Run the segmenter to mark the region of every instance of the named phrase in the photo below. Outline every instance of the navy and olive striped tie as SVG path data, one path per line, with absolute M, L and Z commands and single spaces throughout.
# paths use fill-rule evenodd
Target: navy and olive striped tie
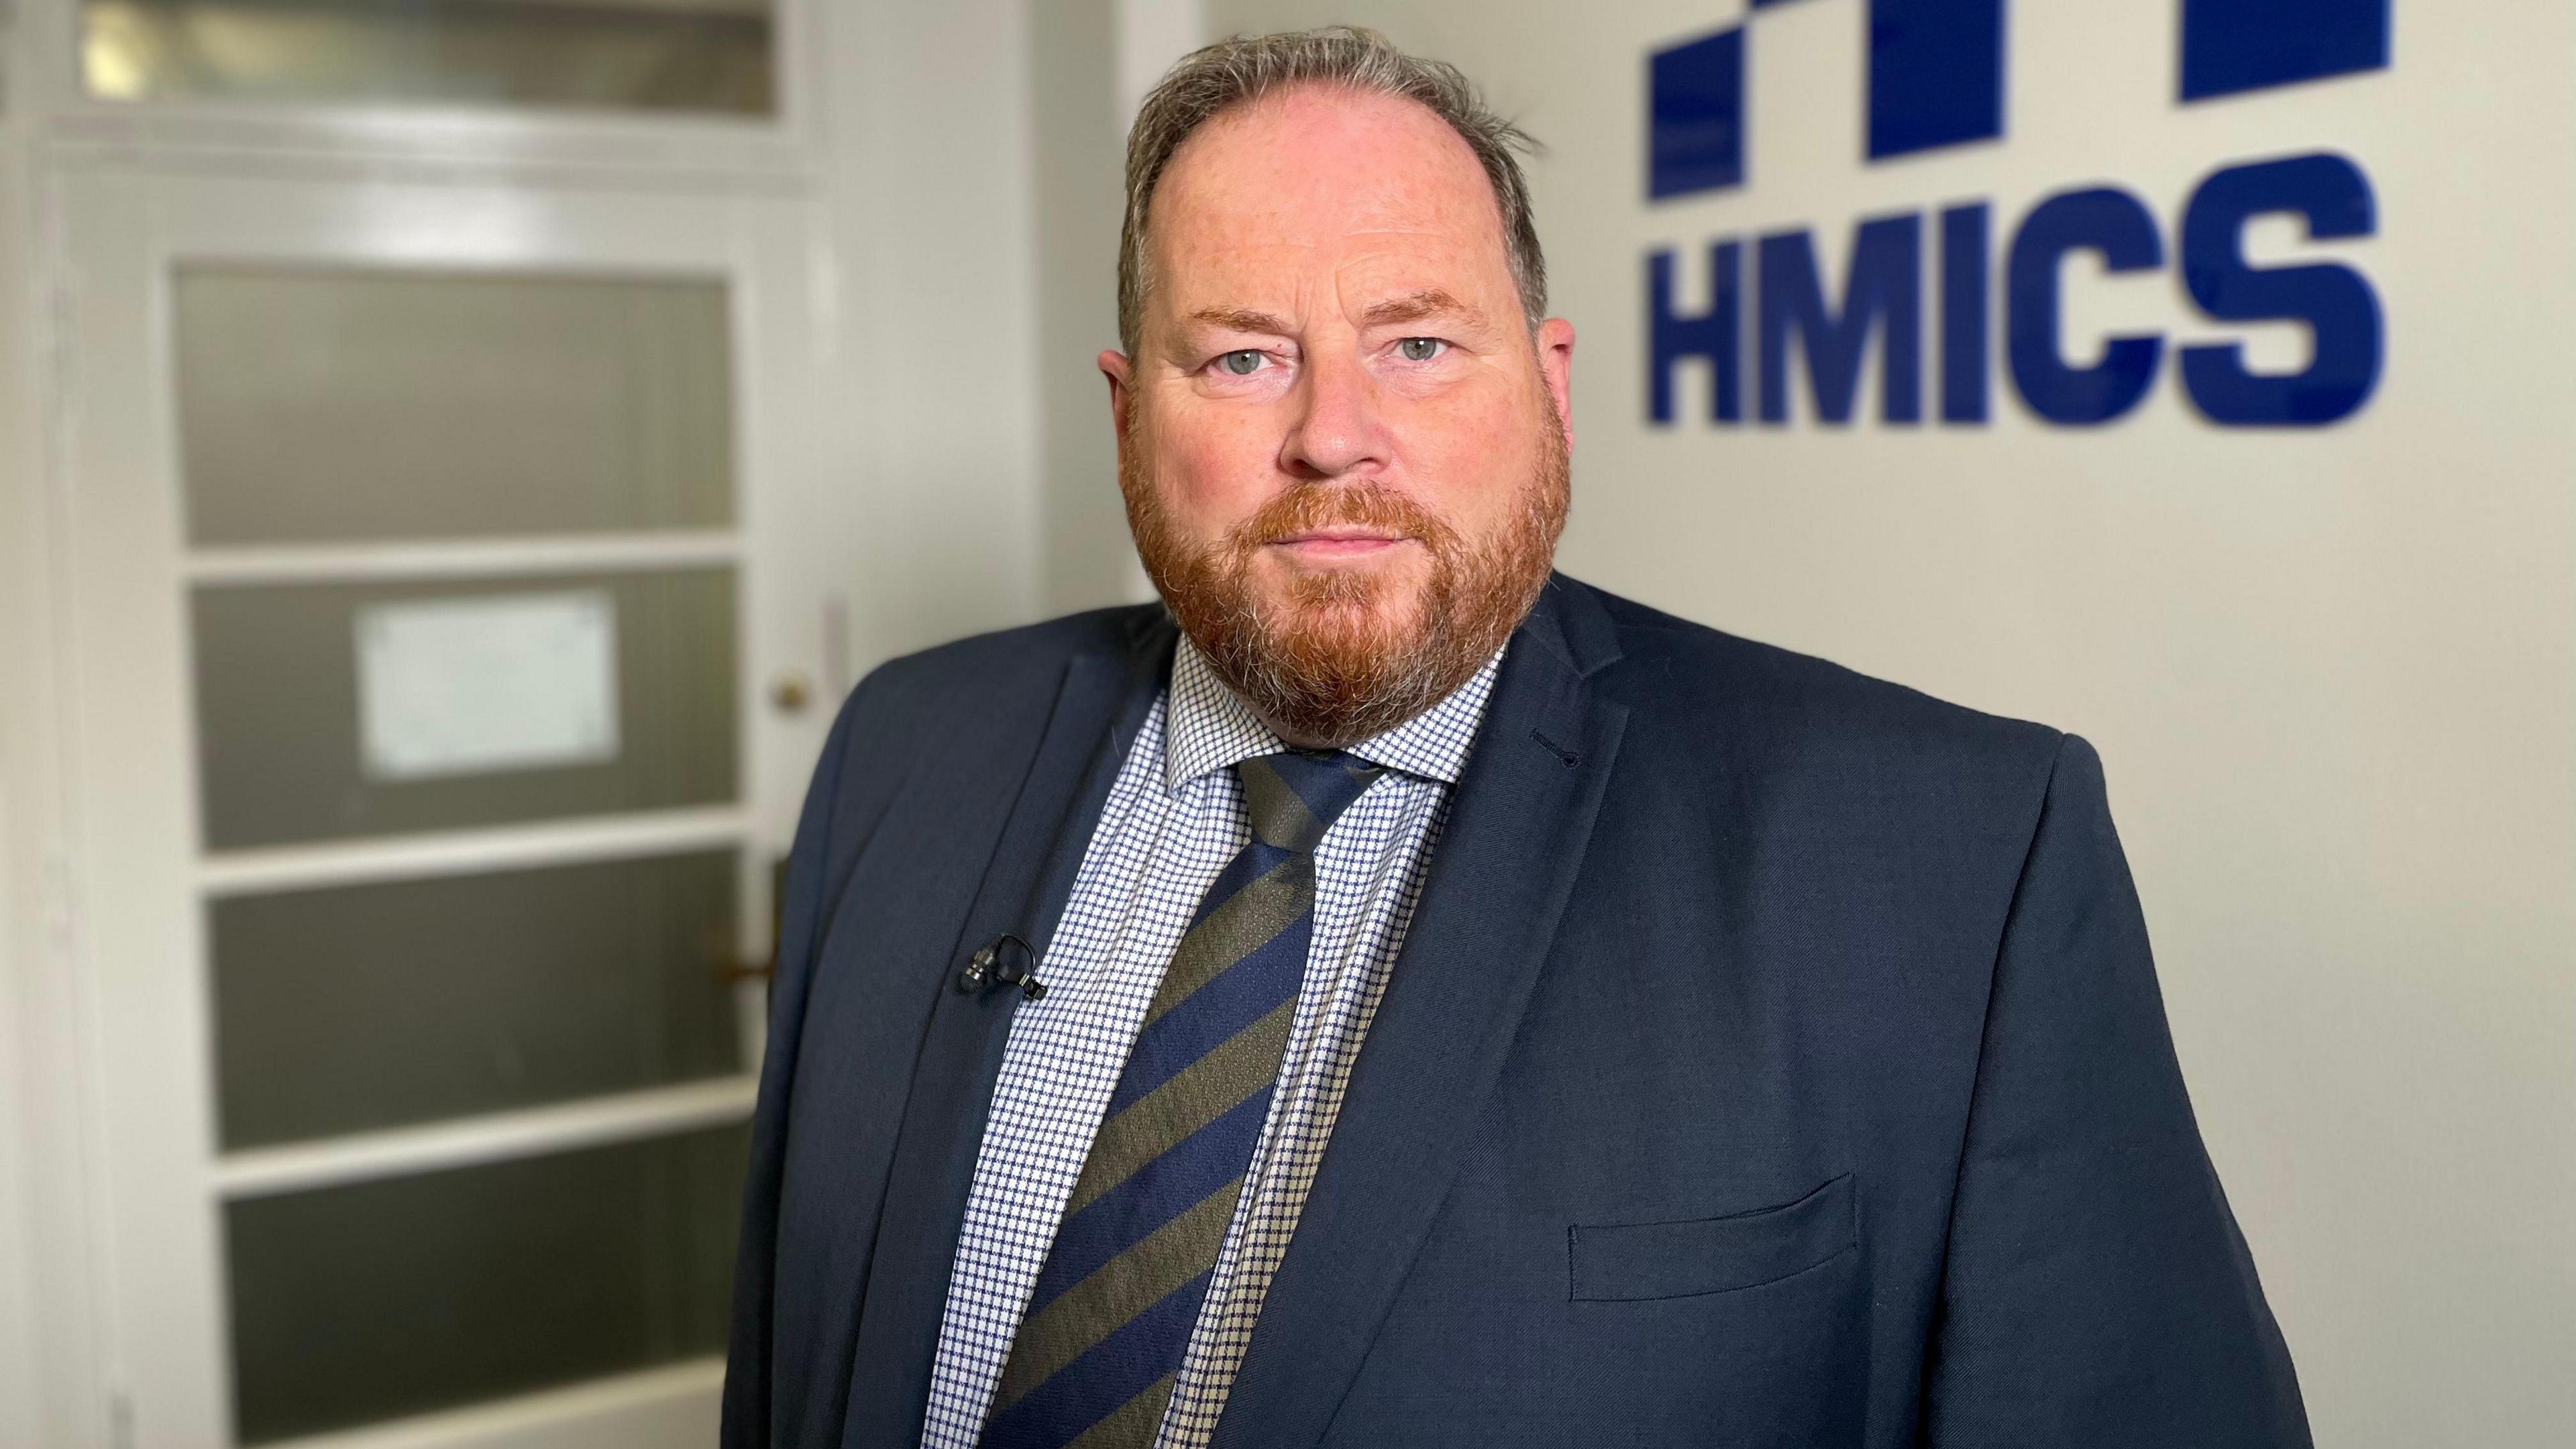
M 1254 837 L 1210 886 L 1172 958 L 1122 1071 L 1012 1345 L 982 1440 L 985 1449 L 1102 1449 L 1153 1443 L 1263 1126 L 1293 1019 L 1312 934 L 1315 849 L 1332 823 L 1383 771 L 1347 754 L 1292 752 L 1245 760 L 1236 765 Z

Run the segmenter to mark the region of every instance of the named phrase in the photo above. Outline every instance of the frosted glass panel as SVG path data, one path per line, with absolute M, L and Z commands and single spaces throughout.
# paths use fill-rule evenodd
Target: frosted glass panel
M 225 1212 L 230 1268 L 236 1411 L 240 1439 L 257 1443 L 474 1402 L 722 1351 L 747 1133 L 736 1127 L 538 1158 L 228 1203 Z
M 481 583 L 411 583 L 197 587 L 192 598 L 206 845 L 214 850 L 731 802 L 738 788 L 735 579 L 729 568 L 516 580 Z M 358 620 L 371 607 L 571 594 L 604 596 L 615 617 L 615 754 L 553 765 L 495 758 L 487 768 L 394 779 L 366 768 Z M 467 691 L 492 689 L 485 681 L 459 683 Z
M 237 1149 L 491 1112 L 732 1074 L 742 1069 L 730 987 L 716 973 L 735 948 L 737 856 L 728 851 L 223 899 L 209 907 L 222 1143 Z
M 206 546 L 720 528 L 733 522 L 732 401 L 726 289 L 715 281 L 435 275 L 349 270 L 276 270 L 191 266 L 179 269 L 174 290 L 182 469 L 191 542 Z
M 209 99 L 571 107 L 757 116 L 776 108 L 772 0 L 246 0 L 83 0 L 82 71 L 90 95 L 121 100 Z

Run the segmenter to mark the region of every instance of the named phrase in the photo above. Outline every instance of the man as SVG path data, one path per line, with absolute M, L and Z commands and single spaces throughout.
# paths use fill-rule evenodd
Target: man
M 2071 736 L 1985 716 L 1685 623 L 1548 572 L 1568 503 L 1570 324 L 1545 318 L 1543 270 L 1510 129 L 1455 74 L 1356 30 L 1229 41 L 1185 60 L 1145 105 L 1130 142 L 1119 352 L 1104 354 L 1127 510 L 1164 607 L 1107 611 L 957 644 L 885 666 L 853 695 L 819 766 L 793 863 L 740 1257 L 725 1436 L 729 1445 L 1674 1444 L 1812 1446 L 2276 1446 L 2308 1443 L 2290 1363 L 2192 1121 L 2094 754 Z

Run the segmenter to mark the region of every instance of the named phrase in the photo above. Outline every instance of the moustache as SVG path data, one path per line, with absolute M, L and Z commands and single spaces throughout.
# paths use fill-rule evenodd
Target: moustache
M 1421 542 L 1442 553 L 1455 543 L 1456 532 L 1436 515 L 1400 493 L 1380 484 L 1302 483 L 1264 504 L 1253 516 L 1233 530 L 1238 551 L 1245 553 L 1325 527 L 1357 527 Z

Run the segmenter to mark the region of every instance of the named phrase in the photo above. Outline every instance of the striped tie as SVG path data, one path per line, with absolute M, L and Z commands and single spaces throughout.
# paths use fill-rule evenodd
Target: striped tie
M 1157 1433 L 1261 1132 L 1291 1027 L 1312 933 L 1315 849 L 1334 820 L 1383 770 L 1346 754 L 1290 752 L 1246 760 L 1237 765 L 1254 838 L 1211 885 L 1177 948 L 1135 1041 L 1013 1342 L 981 1443 L 987 1449 L 1149 1447 Z

